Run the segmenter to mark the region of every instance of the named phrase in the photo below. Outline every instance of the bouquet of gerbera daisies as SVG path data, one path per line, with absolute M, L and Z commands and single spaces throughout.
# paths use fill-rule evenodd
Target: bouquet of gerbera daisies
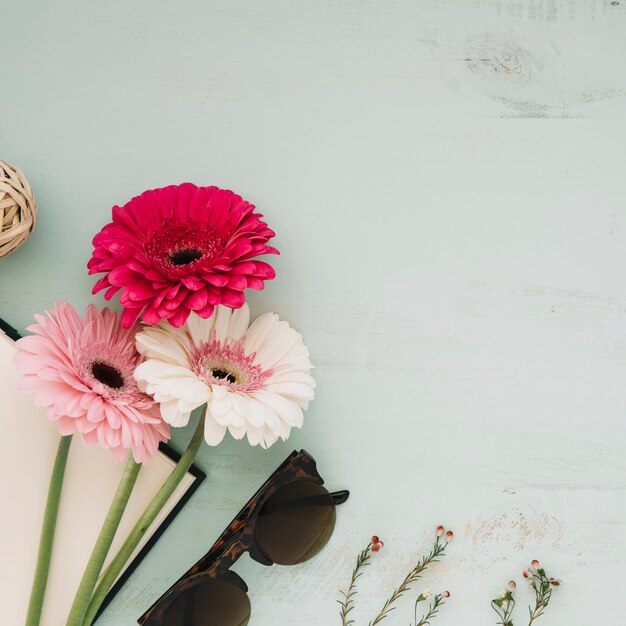
M 315 393 L 309 353 L 300 334 L 273 313 L 266 313 L 250 323 L 250 312 L 245 300 L 245 289 L 261 289 L 275 274 L 272 267 L 256 257 L 279 252 L 267 244 L 274 234 L 252 205 L 233 192 L 213 187 L 197 187 L 189 183 L 145 192 L 121 207 L 113 207 L 113 220 L 94 237 L 94 251 L 88 265 L 90 273 L 104 273 L 94 288 L 94 293 L 106 288 L 106 300 L 120 292 L 123 315 L 90 304 L 83 318 L 70 304 L 60 302 L 28 328 L 33 334 L 19 340 L 15 363 L 23 375 L 21 389 L 33 393 L 36 405 L 46 407 L 49 418 L 56 422 L 61 436 L 51 480 L 26 625 L 39 626 L 64 473 L 73 434 L 78 433 L 84 444 L 104 447 L 127 465 L 78 589 L 67 622 L 68 626 L 89 626 L 109 590 L 145 532 L 189 469 L 203 439 L 210 445 L 219 445 L 228 430 L 234 438 L 265 447 L 289 436 L 292 427 L 302 427 L 304 411 Z M 185 453 L 101 577 L 101 571 L 142 464 L 155 454 L 160 442 L 169 440 L 170 427 L 186 427 L 192 410 L 205 406 Z

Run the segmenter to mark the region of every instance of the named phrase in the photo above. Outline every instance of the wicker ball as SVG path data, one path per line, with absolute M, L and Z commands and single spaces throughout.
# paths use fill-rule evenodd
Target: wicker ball
M 35 226 L 37 215 L 35 198 L 28 181 L 19 169 L 5 162 L 0 159 L 0 258 L 7 256 L 13 252 L 23 244 L 30 235 Z

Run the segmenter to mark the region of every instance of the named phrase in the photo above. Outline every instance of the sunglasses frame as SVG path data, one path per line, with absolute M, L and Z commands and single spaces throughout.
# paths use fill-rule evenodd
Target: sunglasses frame
M 263 505 L 272 494 L 282 487 L 290 483 L 302 480 L 312 481 L 320 485 L 325 484 L 317 470 L 316 463 L 312 456 L 304 450 L 292 452 L 287 458 L 272 474 L 250 499 L 220 536 L 207 553 L 162 595 L 137 621 L 142 626 L 162 626 L 167 611 L 180 594 L 199 584 L 206 578 L 218 578 L 222 581 L 232 583 L 247 593 L 249 587 L 238 575 L 229 569 L 246 552 L 258 563 L 269 566 L 275 564 L 258 546 L 255 537 L 255 525 Z M 335 506 L 343 503 L 350 497 L 347 489 L 329 494 Z

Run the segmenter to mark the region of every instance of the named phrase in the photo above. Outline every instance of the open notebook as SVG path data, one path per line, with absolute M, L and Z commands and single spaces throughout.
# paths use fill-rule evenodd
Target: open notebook
M 18 374 L 11 363 L 15 348 L 12 340 L 2 329 L 12 335 L 10 327 L 0 323 L 0 472 L 3 495 L 2 514 L 0 518 L 0 574 L 1 624 L 16 626 L 24 623 L 32 580 L 49 480 L 59 438 L 56 425 L 47 418 L 45 410 L 34 406 L 31 396 L 17 391 Z M 124 464 L 116 462 L 109 452 L 98 447 L 85 447 L 79 437 L 75 436 L 71 446 L 61 501 L 51 569 L 41 626 L 63 626 L 85 566 L 122 473 Z M 115 554 L 130 530 L 172 469 L 178 456 L 165 445 L 141 471 L 109 556 Z M 130 574 L 204 478 L 204 473 L 192 468 L 147 533 L 107 598 L 108 602 Z

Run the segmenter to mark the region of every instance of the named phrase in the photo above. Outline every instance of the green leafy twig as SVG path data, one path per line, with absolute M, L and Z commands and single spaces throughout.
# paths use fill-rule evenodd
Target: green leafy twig
M 340 610 L 341 626 L 349 626 L 354 623 L 354 620 L 348 619 L 349 613 L 354 609 L 354 597 L 357 593 L 356 584 L 358 579 L 362 574 L 362 568 L 368 565 L 371 555 L 372 542 L 370 542 L 366 548 L 358 555 L 356 562 L 347 591 L 339 591 L 342 597 L 338 602 L 341 608 Z
M 452 531 L 448 531 L 444 537 L 444 530 L 441 526 L 437 528 L 437 535 L 431 551 L 418 562 L 387 600 L 379 613 L 369 626 L 375 626 L 385 619 L 390 612 L 396 608 L 393 605 L 401 596 L 409 590 L 414 583 L 418 580 L 425 569 L 432 564 L 438 561 L 440 557 L 444 554 L 445 549 L 453 536 Z
M 418 597 L 415 604 L 415 626 L 423 626 L 430 625 L 430 620 L 435 617 L 439 610 L 439 607 L 444 604 L 444 598 L 448 598 L 450 596 L 449 592 L 445 591 L 434 596 L 434 599 L 429 608 L 428 612 L 422 616 L 420 620 L 417 619 L 417 612 L 419 603 L 424 600 L 430 597 L 430 592 L 422 592 Z

